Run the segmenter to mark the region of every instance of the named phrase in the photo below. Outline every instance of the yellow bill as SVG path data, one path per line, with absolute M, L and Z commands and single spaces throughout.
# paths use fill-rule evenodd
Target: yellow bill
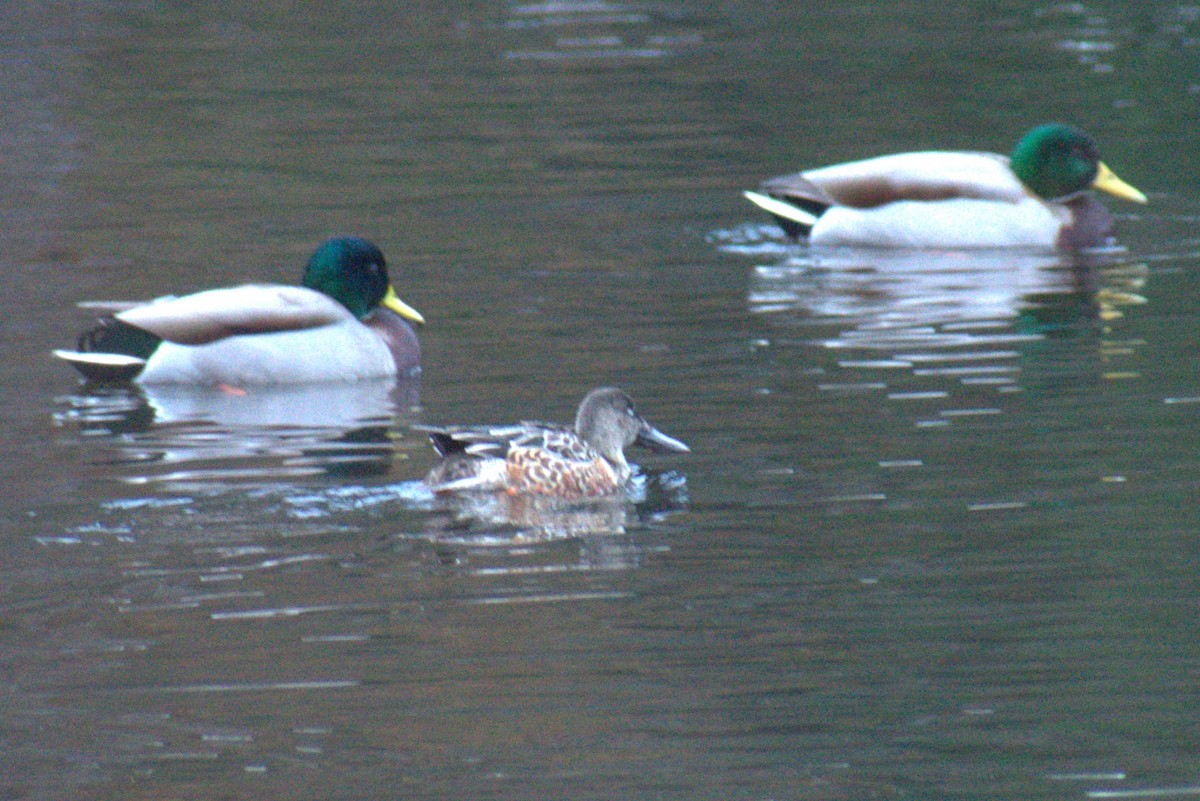
M 1099 165 L 1097 175 L 1092 184 L 1093 188 L 1100 190 L 1120 198 L 1143 204 L 1148 202 L 1146 196 L 1136 188 L 1122 180 L 1106 165 L 1102 161 Z
M 421 325 L 425 325 L 425 319 L 419 312 L 401 300 L 397 295 L 393 287 L 389 285 L 381 305 L 395 312 L 406 319 Z

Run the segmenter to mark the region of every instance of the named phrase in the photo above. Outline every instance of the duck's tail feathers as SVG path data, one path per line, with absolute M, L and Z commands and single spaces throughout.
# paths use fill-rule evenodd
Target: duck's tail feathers
M 753 203 L 771 214 L 783 229 L 788 236 L 797 238 L 807 236 L 816 222 L 820 214 L 827 206 L 823 205 L 818 208 L 816 214 L 788 200 L 784 200 L 757 192 L 751 191 L 744 191 L 744 196 Z
M 58 349 L 53 351 L 53 355 L 70 363 L 89 381 L 105 383 L 131 380 L 139 374 L 146 364 L 146 360 L 137 357 L 113 353 L 98 353 Z
M 455 480 L 438 482 L 427 482 L 430 490 L 436 494 L 450 494 L 462 492 L 494 491 L 500 488 L 493 482 L 481 476 L 472 476 Z
M 152 354 L 162 341 L 160 337 L 115 318 L 102 319 L 99 325 L 79 336 L 76 350 L 54 350 L 53 355 L 72 364 L 87 380 L 101 382 L 127 381 L 137 377 Z
M 494 458 L 479 459 L 456 455 L 442 461 L 435 465 L 426 478 L 425 483 L 436 494 L 448 494 L 462 492 L 495 491 L 503 490 L 508 482 L 506 460 Z

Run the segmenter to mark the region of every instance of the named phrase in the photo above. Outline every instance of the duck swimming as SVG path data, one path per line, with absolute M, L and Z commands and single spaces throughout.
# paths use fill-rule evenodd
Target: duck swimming
M 895 154 L 820 168 L 768 179 L 756 191 L 743 193 L 751 201 L 771 214 L 790 237 L 806 237 L 812 245 L 923 249 L 962 248 L 1032 248 L 1070 251 L 1112 245 L 1112 216 L 1088 190 L 1095 188 L 1131 202 L 1147 203 L 1145 195 L 1116 176 L 1100 159 L 1098 148 L 1088 135 L 1074 126 L 1054 123 L 1036 127 L 1021 139 L 1008 157 L 986 152 L 932 151 Z
M 167 297 L 123 307 L 81 336 L 76 350 L 56 350 L 53 354 L 73 364 L 88 380 L 240 386 L 365 379 L 408 374 L 420 369 L 420 347 L 411 323 L 424 324 L 423 316 L 398 298 L 388 279 L 386 260 L 377 246 L 363 238 L 342 236 L 324 241 L 309 258 L 301 285 L 252 284 L 208 290 L 179 297 Z
M 428 433 L 440 459 L 424 481 L 436 493 L 471 491 L 503 492 L 514 495 L 529 493 L 575 499 L 599 497 L 619 492 L 634 473 L 624 456 L 624 449 L 634 443 L 662 452 L 690 452 L 688 445 L 659 431 L 638 414 L 630 397 L 618 388 L 607 387 L 591 390 L 578 408 L 574 426 L 528 422 L 504 426 L 416 427 Z

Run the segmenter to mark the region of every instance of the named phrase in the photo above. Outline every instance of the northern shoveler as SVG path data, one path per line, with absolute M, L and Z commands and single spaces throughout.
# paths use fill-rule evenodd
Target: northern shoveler
M 180 297 L 167 297 L 140 304 L 127 304 L 80 337 L 76 351 L 54 350 L 55 355 L 72 363 L 86 378 L 97 381 L 136 381 L 144 383 L 219 384 L 236 386 L 361 379 L 410 374 L 420 366 L 420 347 L 411 323 L 424 324 L 423 316 L 399 299 L 390 283 L 384 256 L 375 244 L 358 237 L 333 237 L 322 244 L 309 259 L 301 286 L 255 284 L 209 290 Z
M 757 192 L 745 192 L 747 198 L 771 214 L 790 237 L 806 237 L 814 245 L 902 248 L 1028 248 L 1074 250 L 1111 244 L 1112 216 L 1087 190 L 1094 188 L 1133 202 L 1147 203 L 1145 195 L 1120 179 L 1101 161 L 1094 141 L 1077 127 L 1052 123 L 1034 128 L 1017 143 L 1010 157 L 990 153 L 937 151 L 893 154 L 768 179 Z
M 622 451 L 634 443 L 662 452 L 690 452 L 688 446 L 656 429 L 638 414 L 630 397 L 619 389 L 608 387 L 591 390 L 581 403 L 573 428 L 554 424 L 523 422 L 515 425 L 487 427 L 417 427 L 428 433 L 435 449 L 442 459 L 426 477 L 426 484 L 437 493 L 468 491 L 501 491 L 511 494 L 533 493 L 568 498 L 601 497 L 621 490 L 633 472 Z

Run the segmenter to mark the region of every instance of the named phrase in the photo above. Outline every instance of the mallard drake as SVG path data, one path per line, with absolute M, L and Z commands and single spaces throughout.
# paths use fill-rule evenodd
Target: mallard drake
M 136 381 L 144 383 L 218 384 L 235 386 L 350 380 L 408 374 L 420 368 L 420 347 L 411 323 L 424 324 L 423 316 L 399 299 L 390 283 L 383 254 L 375 244 L 358 237 L 334 237 L 321 244 L 308 260 L 301 286 L 250 284 L 126 305 L 80 337 L 76 350 L 54 350 L 55 355 L 73 364 L 86 378 L 95 381 Z
M 772 215 L 790 237 L 806 237 L 815 245 L 903 248 L 1028 248 L 1074 250 L 1111 244 L 1112 215 L 1087 191 L 1092 187 L 1133 202 L 1147 203 L 1145 195 L 1120 179 L 1101 161 L 1094 140 L 1074 126 L 1054 123 L 1036 127 L 1019 141 L 1009 157 L 983 152 L 925 152 L 903 153 L 825 167 L 769 179 L 756 191 L 744 195 Z
M 659 431 L 638 414 L 630 397 L 618 388 L 607 387 L 591 390 L 578 408 L 574 426 L 529 422 L 503 426 L 415 427 L 428 433 L 440 459 L 424 481 L 436 493 L 471 491 L 502 492 L 514 495 L 527 493 L 577 499 L 604 496 L 620 491 L 634 472 L 624 457 L 624 448 L 635 443 L 661 452 L 690 452 L 688 445 Z

